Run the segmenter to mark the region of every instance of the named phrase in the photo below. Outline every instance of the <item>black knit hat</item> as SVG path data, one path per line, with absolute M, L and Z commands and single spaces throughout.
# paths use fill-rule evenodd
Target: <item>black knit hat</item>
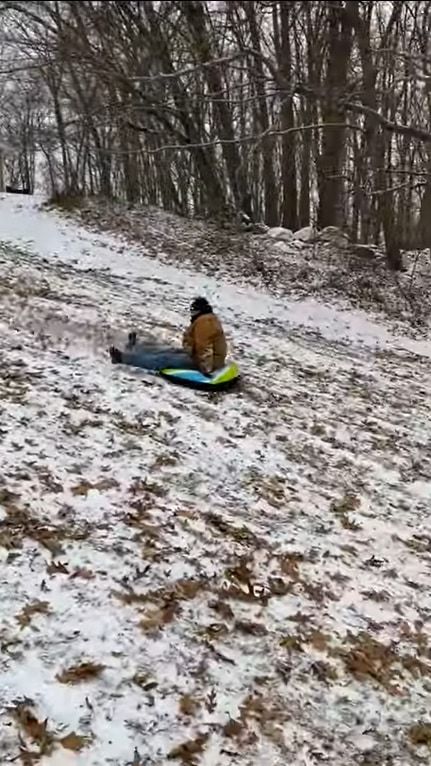
M 205 298 L 201 297 L 197 297 L 192 301 L 190 309 L 192 315 L 203 314 L 207 314 L 212 313 L 212 307 Z

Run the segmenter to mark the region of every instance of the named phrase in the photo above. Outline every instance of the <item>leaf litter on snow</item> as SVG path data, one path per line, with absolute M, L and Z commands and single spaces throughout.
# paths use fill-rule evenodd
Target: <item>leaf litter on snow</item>
M 399 335 L 363 314 L 344 312 L 308 301 L 289 304 L 258 290 L 155 263 L 136 250 L 125 252 L 117 239 L 89 233 L 31 205 L 0 199 L 1 273 L 9 290 L 0 306 L 2 361 L 0 368 L 0 575 L 2 590 L 0 637 L 0 760 L 54 766 L 71 763 L 77 766 L 177 763 L 317 766 L 322 761 L 338 766 L 373 763 L 406 766 L 429 758 L 430 660 L 430 444 L 428 436 L 430 371 L 427 344 Z M 206 293 L 216 304 L 230 330 L 247 379 L 241 392 L 216 399 L 177 388 L 109 364 L 105 349 L 112 337 L 124 337 L 132 325 L 175 343 L 193 293 Z

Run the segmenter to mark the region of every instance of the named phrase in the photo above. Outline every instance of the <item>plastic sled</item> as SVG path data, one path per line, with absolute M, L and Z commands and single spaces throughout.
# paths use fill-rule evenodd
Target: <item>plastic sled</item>
M 189 369 L 170 368 L 161 370 L 159 374 L 165 379 L 173 383 L 199 390 L 212 391 L 225 391 L 231 389 L 239 381 L 240 375 L 238 366 L 232 362 L 217 371 L 210 376 L 206 376 L 197 370 Z

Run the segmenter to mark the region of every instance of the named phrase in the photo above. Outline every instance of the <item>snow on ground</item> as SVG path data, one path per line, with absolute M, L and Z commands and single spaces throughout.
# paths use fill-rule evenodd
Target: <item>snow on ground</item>
M 315 242 L 305 242 L 295 238 L 288 241 L 278 241 L 267 235 L 241 231 L 234 222 L 195 219 L 187 221 L 175 214 L 155 208 L 129 205 L 97 198 L 58 201 L 62 212 L 94 232 L 116 233 L 127 247 L 145 244 L 145 251 L 147 255 L 165 263 L 184 266 L 202 274 L 210 274 L 222 281 L 244 281 L 279 298 L 288 298 L 293 294 L 302 300 L 311 298 L 332 306 L 334 302 L 345 310 L 361 309 L 403 325 L 403 331 L 414 337 L 421 333 L 431 317 L 431 263 L 429 250 L 403 252 L 404 270 L 399 274 L 388 269 L 384 255 L 378 248 L 349 245 L 344 235 L 332 227 L 332 232 L 322 232 Z
M 145 257 L 145 245 L 126 250 L 123 240 L 89 233 L 54 214 L 38 210 L 33 200 L 0 197 L 0 585 L 0 762 L 48 766 L 148 766 L 171 763 L 211 766 L 354 766 L 402 766 L 428 762 L 431 741 L 430 560 L 431 555 L 430 345 L 404 337 L 359 311 L 349 313 L 311 301 L 288 301 L 244 285 L 195 274 Z M 142 335 L 177 342 L 190 299 L 199 292 L 209 296 L 222 316 L 245 377 L 240 391 L 226 395 L 209 395 L 176 388 L 156 378 L 109 363 L 105 347 L 135 326 Z

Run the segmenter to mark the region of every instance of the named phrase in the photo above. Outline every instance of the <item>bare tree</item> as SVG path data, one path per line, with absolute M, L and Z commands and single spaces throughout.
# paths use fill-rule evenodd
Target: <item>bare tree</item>
M 289 0 L 234 0 L 228 3 L 137 0 L 101 2 L 90 0 L 0 3 L 5 22 L 0 51 L 0 86 L 8 86 L 0 119 L 1 134 L 15 142 L 16 152 L 7 169 L 13 179 L 32 186 L 36 153 L 43 156 L 52 191 L 71 195 L 91 193 L 165 207 L 189 215 L 219 215 L 231 208 L 263 219 L 269 226 L 280 224 L 292 228 L 308 224 L 312 213 L 319 227 L 340 226 L 361 242 L 384 240 L 389 266 L 401 268 L 401 247 L 416 241 L 431 242 L 430 216 L 431 184 L 431 96 L 429 62 L 430 4 L 426 2 L 364 2 L 360 0 L 313 2 Z

